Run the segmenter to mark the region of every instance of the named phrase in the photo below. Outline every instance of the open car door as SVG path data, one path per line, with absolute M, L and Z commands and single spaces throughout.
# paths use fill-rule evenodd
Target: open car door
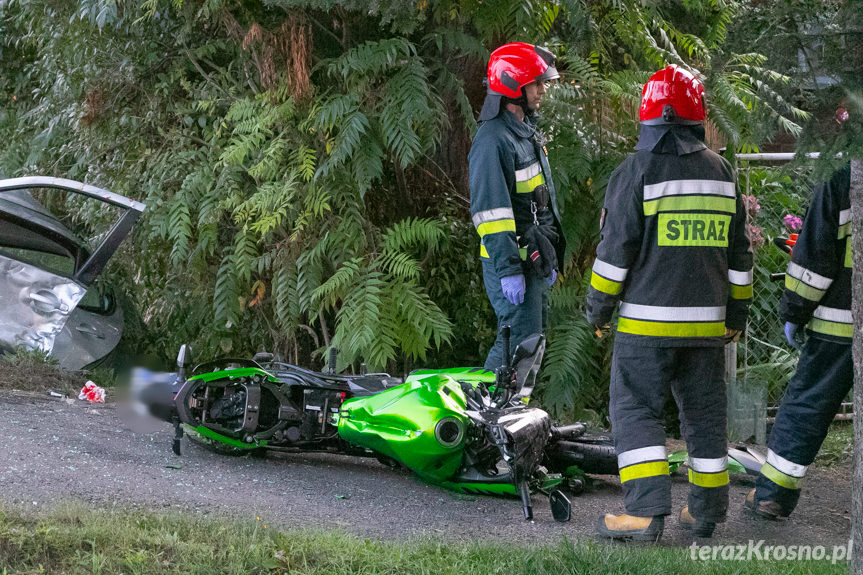
M 70 180 L 47 177 L 26 177 L 0 180 L 0 346 L 11 348 L 22 346 L 51 353 L 56 339 L 69 317 L 144 210 L 145 205 L 105 190 Z M 119 216 L 92 254 L 79 239 L 30 195 L 27 189 L 50 188 L 83 195 L 119 208 Z

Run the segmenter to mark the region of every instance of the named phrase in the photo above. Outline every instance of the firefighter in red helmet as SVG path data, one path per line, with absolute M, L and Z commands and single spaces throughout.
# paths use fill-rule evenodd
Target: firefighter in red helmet
M 752 256 L 745 226 L 745 210 L 736 189 L 736 175 L 728 162 L 705 146 L 703 122 L 705 115 L 702 84 L 689 72 L 673 65 L 655 73 L 644 87 L 640 114 L 641 126 L 636 150 L 610 176 L 601 221 L 601 232 L 587 300 L 587 319 L 598 328 L 606 327 L 620 303 L 611 369 L 610 412 L 626 514 L 601 516 L 596 527 L 599 534 L 609 538 L 655 540 L 663 531 L 665 516 L 671 513 L 671 487 L 661 410 L 670 391 L 679 406 L 682 434 L 687 443 L 690 489 L 688 505 L 681 510 L 680 523 L 702 537 L 710 537 L 717 523 L 725 520 L 728 497 L 725 384 L 723 346 L 727 340 L 737 338 L 745 327 L 752 291 Z
M 564 246 L 556 197 L 543 136 L 536 127 L 535 116 L 546 90 L 546 83 L 559 78 L 553 54 L 541 47 L 518 42 L 504 45 L 492 52 L 487 69 L 487 94 L 479 119 L 480 123 L 469 154 L 471 216 L 481 240 L 480 252 L 485 288 L 501 326 L 511 325 L 511 340 L 515 346 L 529 335 L 543 331 L 548 288 L 555 281 Z M 503 343 L 500 335 L 486 358 L 485 368 L 494 369 L 503 364 Z

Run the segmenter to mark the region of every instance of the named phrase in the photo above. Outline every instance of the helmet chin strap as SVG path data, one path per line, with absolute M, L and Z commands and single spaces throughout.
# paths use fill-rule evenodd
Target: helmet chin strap
M 508 104 L 512 104 L 521 107 L 526 117 L 527 116 L 533 116 L 534 112 L 533 110 L 529 108 L 524 90 L 524 88 L 521 88 L 521 95 L 517 98 L 504 97 L 502 102 L 504 105 Z

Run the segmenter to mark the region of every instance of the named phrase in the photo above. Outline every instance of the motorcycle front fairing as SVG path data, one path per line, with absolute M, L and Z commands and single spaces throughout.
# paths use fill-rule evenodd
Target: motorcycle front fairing
M 469 418 L 465 414 L 466 401 L 460 384 L 444 374 L 431 374 L 420 377 L 411 377 L 403 384 L 374 395 L 345 400 L 338 415 L 338 430 L 340 437 L 351 444 L 366 448 L 397 461 L 427 480 L 438 483 L 448 480 L 460 469 Z
M 495 373 L 481 368 L 453 368 L 441 370 L 417 370 L 406 378 L 405 384 L 371 397 L 361 397 L 345 402 L 339 415 L 339 435 L 347 441 L 382 454 L 397 461 L 426 479 L 454 490 L 478 493 L 519 495 L 519 483 L 534 480 L 547 441 L 551 434 L 551 423 L 547 413 L 539 409 L 527 408 L 522 397 L 513 405 L 499 409 L 471 409 L 465 393 L 477 397 L 495 383 Z M 544 476 L 538 486 L 544 489 L 559 483 L 559 477 L 546 482 Z

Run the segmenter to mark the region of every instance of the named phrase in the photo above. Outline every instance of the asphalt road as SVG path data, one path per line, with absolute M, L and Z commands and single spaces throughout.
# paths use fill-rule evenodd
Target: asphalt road
M 519 500 L 458 494 L 425 484 L 407 471 L 390 469 L 372 459 L 326 454 L 276 454 L 265 458 L 233 457 L 216 454 L 186 438 L 183 457 L 171 453 L 172 429 L 167 424 L 157 430 L 133 431 L 115 404 L 95 405 L 32 393 L 0 390 L 0 504 L 33 512 L 70 500 L 82 501 L 92 508 L 125 508 L 149 511 L 181 511 L 208 517 L 258 519 L 274 527 L 340 528 L 366 537 L 395 539 L 429 535 L 449 539 L 479 538 L 528 542 L 592 537 L 595 520 L 604 512 L 619 513 L 623 511 L 620 485 L 616 477 L 598 477 L 590 491 L 574 499 L 571 523 L 554 523 L 546 501 L 536 496 L 534 522 L 524 521 Z M 850 472 L 847 468 L 813 469 L 799 507 L 792 520 L 764 523 L 742 513 L 742 499 L 753 484 L 750 477 L 732 476 L 729 521 L 718 528 L 715 539 L 722 542 L 744 542 L 751 539 L 790 544 L 845 545 L 850 535 Z M 670 517 L 663 541 L 673 545 L 687 545 L 691 541 Z M 676 510 L 685 504 L 687 485 L 685 473 L 676 473 L 673 488 Z

